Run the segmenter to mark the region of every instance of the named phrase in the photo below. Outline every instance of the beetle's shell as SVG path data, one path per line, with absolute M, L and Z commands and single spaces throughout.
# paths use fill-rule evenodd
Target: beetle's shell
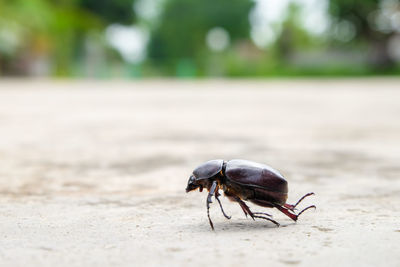
M 235 159 L 237 160 L 231 160 L 227 162 L 225 173 L 226 177 L 231 181 L 242 186 L 253 189 L 254 193 L 253 199 L 262 200 L 277 203 L 285 203 L 287 198 L 288 188 L 287 182 L 279 172 L 267 165 L 245 160 Z
M 197 167 L 193 172 L 193 174 L 197 180 L 207 179 L 212 177 L 218 173 L 222 170 L 223 163 L 223 159 L 217 159 L 215 160 L 211 160 L 204 163 Z

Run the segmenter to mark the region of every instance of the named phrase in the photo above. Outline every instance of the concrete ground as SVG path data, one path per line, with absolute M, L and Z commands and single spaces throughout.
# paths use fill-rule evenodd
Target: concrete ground
M 130 82 L 112 81 L 93 81 L 1 80 L 0 86 L 0 266 L 233 266 L 400 266 L 400 79 L 377 79 L 313 80 L 243 80 L 179 81 L 163 80 Z M 265 163 L 279 170 L 289 182 L 289 203 L 293 203 L 305 193 L 312 191 L 317 194 L 305 200 L 301 207 L 315 203 L 318 209 L 305 212 L 296 224 L 278 211 L 250 205 L 251 209 L 270 213 L 282 225 L 278 228 L 269 222 L 246 219 L 238 205 L 222 198 L 225 210 L 233 219 L 227 220 L 221 215 L 217 202 L 211 205 L 211 214 L 216 230 L 212 232 L 207 220 L 205 202 L 207 193 L 192 192 L 187 195 L 184 191 L 188 178 L 194 168 L 205 160 L 242 158 Z

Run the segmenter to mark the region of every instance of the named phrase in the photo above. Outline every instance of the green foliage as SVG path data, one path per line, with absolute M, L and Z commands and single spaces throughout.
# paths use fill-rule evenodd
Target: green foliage
M 376 29 L 377 17 L 379 13 L 384 11 L 380 10 L 382 0 L 329 0 L 329 12 L 336 22 L 347 21 L 355 28 L 355 35 L 353 40 L 368 43 L 370 52 L 368 56 L 368 63 L 370 67 L 380 72 L 384 70 L 389 71 L 395 67 L 395 63 L 387 50 L 389 39 L 391 35 L 391 30 L 384 31 Z
M 79 0 L 79 5 L 91 13 L 95 14 L 106 22 L 109 23 L 113 23 L 130 24 L 134 21 L 133 2 L 132 0 Z
M 397 14 L 399 5 L 383 5 L 384 0 L 329 0 L 329 12 L 332 28 L 326 33 L 319 36 L 312 35 L 302 27 L 303 17 L 302 6 L 292 1 L 280 23 L 269 25 L 273 30 L 273 34 L 277 34 L 275 41 L 265 48 L 257 48 L 250 39 L 249 14 L 254 5 L 255 0 L 154 0 L 163 7 L 158 18 L 139 21 L 139 26 L 146 26 L 150 33 L 150 41 L 147 48 L 148 58 L 140 64 L 123 63 L 121 55 L 106 45 L 104 31 L 107 26 L 113 23 L 129 25 L 137 21 L 133 7 L 136 0 L 0 0 L 0 74 L 28 74 L 31 66 L 45 61 L 50 67 L 51 75 L 74 76 L 85 76 L 84 72 L 96 77 L 112 77 L 114 65 L 128 77 L 148 76 L 175 76 L 182 77 L 205 76 L 256 77 L 260 76 L 345 75 L 398 74 L 400 70 L 387 48 L 390 40 L 395 34 L 393 23 L 393 14 Z M 211 51 L 206 44 L 206 37 L 209 30 L 216 27 L 221 27 L 229 33 L 230 45 L 223 51 Z M 393 27 L 386 30 L 378 27 Z M 382 24 L 382 18 L 387 20 Z
M 312 41 L 309 33 L 304 30 L 300 25 L 300 6 L 293 3 L 289 5 L 287 15 L 285 19 L 282 24 L 282 30 L 280 34 L 274 44 L 273 51 L 282 63 L 287 63 L 286 61 L 291 57 L 293 53 L 300 49 L 308 47 L 312 47 Z
M 94 1 L 97 3 L 103 3 L 103 6 L 98 5 L 98 9 L 90 10 L 89 0 L 60 0 L 56 1 L 52 0 L 0 0 L 0 32 L 5 31 L 19 41 L 18 44 L 11 53 L 2 55 L 1 44 L 0 47 L 0 65 L 1 63 L 1 58 L 7 57 L 14 61 L 26 61 L 26 59 L 21 59 L 21 55 L 32 58 L 44 55 L 50 58 L 53 66 L 53 70 L 56 75 L 71 75 L 76 61 L 76 57 L 80 55 L 86 36 L 92 32 L 100 32 L 111 22 L 118 22 L 123 23 L 133 19 L 132 0 L 104 1 Z M 19 68 L 18 70 L 9 70 L 11 72 L 25 72 Z M 109 9 L 109 13 L 100 8 L 105 6 Z M 3 69 L 8 70 L 6 65 Z
M 329 11 L 331 15 L 335 18 L 339 20 L 346 20 L 350 22 L 355 26 L 356 30 L 356 34 L 361 37 L 367 37 L 372 33 L 371 28 L 368 20 L 371 16 L 379 7 L 380 0 L 329 0 Z
M 204 63 L 204 58 L 206 47 L 205 41 L 207 32 L 214 27 L 222 27 L 229 33 L 230 37 L 233 42 L 239 39 L 248 37 L 249 33 L 249 25 L 248 14 L 253 4 L 250 0 L 171 0 L 166 2 L 163 13 L 159 19 L 159 24 L 154 30 L 152 34 L 148 50 L 148 54 L 150 59 L 158 64 L 161 62 L 169 64 L 172 66 L 192 65 L 191 69 L 195 66 L 202 66 Z
M 348 18 L 352 16 L 356 16 L 362 19 L 366 17 L 370 12 L 375 10 L 379 7 L 380 0 L 330 0 L 329 5 L 329 10 L 331 14 L 337 17 L 342 18 Z

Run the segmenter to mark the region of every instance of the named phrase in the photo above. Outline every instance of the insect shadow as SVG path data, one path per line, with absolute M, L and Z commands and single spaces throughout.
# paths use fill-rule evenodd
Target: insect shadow
M 231 221 L 228 225 L 223 221 L 215 222 L 215 233 L 222 232 L 242 232 L 265 231 L 279 231 L 281 228 L 296 225 L 295 222 L 282 223 L 279 228 L 275 225 L 267 222 L 265 223 L 259 221 L 245 220 L 247 221 L 240 220 L 242 221 Z M 208 225 L 204 225 L 204 223 L 200 222 L 195 225 L 191 224 L 184 228 L 192 232 L 205 232 L 214 233 L 209 229 Z

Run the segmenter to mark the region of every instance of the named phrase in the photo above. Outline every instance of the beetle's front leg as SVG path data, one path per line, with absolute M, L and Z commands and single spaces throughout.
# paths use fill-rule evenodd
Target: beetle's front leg
M 212 201 L 211 199 L 215 192 L 216 191 L 217 183 L 218 182 L 214 181 L 210 189 L 207 199 L 206 203 L 207 209 L 207 214 L 211 228 L 212 228 L 213 231 L 214 229 L 214 227 L 209 214 L 209 204 L 213 202 Z

